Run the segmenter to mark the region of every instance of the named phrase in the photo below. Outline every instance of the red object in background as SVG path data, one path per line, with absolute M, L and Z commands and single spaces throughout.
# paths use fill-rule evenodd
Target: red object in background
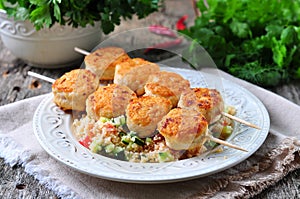
M 188 15 L 185 15 L 183 16 L 177 21 L 176 26 L 177 30 L 185 30 L 186 28 L 185 20 L 186 21 L 188 17 Z
M 160 25 L 152 25 L 150 26 L 149 27 L 149 31 L 156 34 L 160 35 L 167 36 L 174 38 L 178 37 L 177 36 L 170 28 Z
M 145 54 L 155 49 L 165 49 L 173 47 L 179 45 L 182 41 L 182 39 L 177 37 L 176 33 L 171 30 L 170 28 L 162 26 L 163 25 L 152 25 L 148 27 L 149 31 L 155 34 L 171 37 L 176 39 L 169 41 L 161 43 L 151 46 L 144 51 Z M 188 15 L 184 15 L 176 22 L 176 26 L 177 30 L 182 30 L 186 29 L 186 25 L 185 23 L 186 19 L 187 21 Z

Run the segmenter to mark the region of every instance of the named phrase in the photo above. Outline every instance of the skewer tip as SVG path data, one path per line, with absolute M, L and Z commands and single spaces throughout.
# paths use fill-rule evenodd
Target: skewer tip
M 229 114 L 225 112 L 222 112 L 222 116 L 223 114 L 224 116 L 234 120 L 241 123 L 253 128 L 260 130 L 262 129 L 256 125 L 242 119 L 235 116 Z
M 75 51 L 80 53 L 84 55 L 88 55 L 91 53 L 87 51 L 77 47 L 74 47 L 74 49 Z
M 50 78 L 43 75 L 41 75 L 31 71 L 28 71 L 27 73 L 28 75 L 36 78 L 41 79 L 50 83 L 54 83 L 55 81 L 55 79 Z

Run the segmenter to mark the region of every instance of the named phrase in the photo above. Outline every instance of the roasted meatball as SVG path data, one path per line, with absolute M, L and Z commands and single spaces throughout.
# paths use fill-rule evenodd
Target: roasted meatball
M 150 75 L 160 70 L 158 65 L 140 58 L 135 58 L 123 62 L 118 64 L 117 63 L 115 74 L 114 83 L 127 86 L 131 89 L 137 93 L 137 95 L 141 95 L 144 94 L 144 86 L 149 76 Z
M 127 106 L 127 105 L 131 99 L 136 98 L 136 94 L 131 90 L 128 87 L 120 85 L 115 84 L 111 84 L 106 86 L 101 86 L 93 93 L 89 96 L 86 102 L 86 109 L 87 115 L 96 120 L 97 120 L 101 117 L 112 118 L 120 116 L 125 114 L 125 110 Z
M 198 111 L 203 114 L 206 118 L 209 124 L 211 124 L 219 120 L 221 116 L 221 114 L 224 110 L 224 102 L 220 93 L 216 89 L 200 88 L 193 88 L 189 91 L 187 91 L 182 94 L 178 104 L 178 108 L 179 107 L 186 109 L 189 109 Z
M 162 118 L 164 116 L 169 112 L 172 106 L 171 102 L 168 99 L 160 97 L 142 96 L 143 97 L 132 99 L 130 102 L 126 110 L 127 121 L 127 125 L 130 130 L 136 132 L 138 136 L 142 138 L 149 137 L 155 132 L 158 123 Z
M 164 97 L 168 99 L 172 102 L 173 107 L 176 107 L 181 94 L 183 92 L 186 90 L 190 89 L 190 85 L 189 81 L 185 79 L 180 75 L 173 72 L 161 71 L 153 74 L 149 76 L 148 80 L 145 86 L 145 95 L 152 96 L 157 96 Z
M 99 80 L 97 76 L 89 70 L 81 69 L 75 69 L 66 73 L 55 81 L 52 86 L 52 91 L 54 95 L 54 101 L 61 109 L 65 110 L 69 110 L 84 111 L 86 107 L 86 100 L 90 94 L 94 92 L 98 88 L 99 84 Z
M 200 152 L 203 145 L 206 140 L 206 136 L 208 132 L 208 124 L 204 116 L 200 113 L 196 111 L 192 110 L 178 108 L 174 108 L 165 116 L 163 118 L 158 124 L 158 130 L 160 134 L 164 137 L 166 141 L 166 145 L 172 149 L 177 150 L 187 150 L 190 157 L 192 156 L 199 155 Z
M 115 66 L 119 63 L 130 58 L 123 48 L 115 47 L 103 47 L 105 48 L 100 48 L 86 56 L 85 57 L 84 61 L 87 69 L 93 72 L 98 76 L 100 80 L 113 80 L 114 78 L 115 70 Z

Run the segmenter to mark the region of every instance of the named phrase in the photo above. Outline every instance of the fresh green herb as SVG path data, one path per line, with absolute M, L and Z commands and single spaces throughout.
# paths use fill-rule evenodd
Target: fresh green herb
M 77 27 L 79 26 L 84 27 L 89 24 L 93 25 L 95 21 L 100 21 L 103 32 L 107 34 L 114 30 L 115 25 L 119 25 L 121 21 L 121 18 L 127 19 L 131 19 L 133 15 L 137 15 L 139 19 L 143 18 L 159 9 L 161 0 L 87 0 L 78 1 L 72 0 L 28 0 L 30 1 L 22 0 L 0 0 L 0 8 L 6 10 L 9 16 L 13 17 L 20 20 L 30 20 L 38 30 L 51 27 L 54 23 L 67 24 Z
M 195 19 L 194 25 L 188 29 L 181 31 L 195 40 L 207 50 L 219 68 L 241 78 L 262 86 L 274 86 L 280 84 L 281 82 L 300 77 L 300 4 L 299 0 L 284 1 L 272 0 L 245 0 L 241 1 L 237 0 L 201 0 L 197 2 L 197 7 L 202 14 Z

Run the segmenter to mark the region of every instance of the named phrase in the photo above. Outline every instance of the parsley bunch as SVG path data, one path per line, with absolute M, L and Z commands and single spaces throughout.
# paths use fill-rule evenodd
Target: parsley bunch
M 219 68 L 224 70 L 236 76 L 254 83 L 265 87 L 274 86 L 286 81 L 300 77 L 300 0 L 294 0 L 282 1 L 274 0 L 199 0 L 197 6 L 201 14 L 196 18 L 193 26 L 181 32 L 197 40 L 209 53 Z
M 37 30 L 51 27 L 55 22 L 63 25 L 68 24 L 77 27 L 79 26 L 84 27 L 88 24 L 94 24 L 95 21 L 101 21 L 101 27 L 104 33 L 107 34 L 113 31 L 115 26 L 120 24 L 121 18 L 130 19 L 133 15 L 137 15 L 141 19 L 158 10 L 161 0 L 79 0 L 7 0 L 0 0 L 0 9 L 6 10 L 7 14 L 10 16 L 20 20 L 29 20 L 33 23 Z

